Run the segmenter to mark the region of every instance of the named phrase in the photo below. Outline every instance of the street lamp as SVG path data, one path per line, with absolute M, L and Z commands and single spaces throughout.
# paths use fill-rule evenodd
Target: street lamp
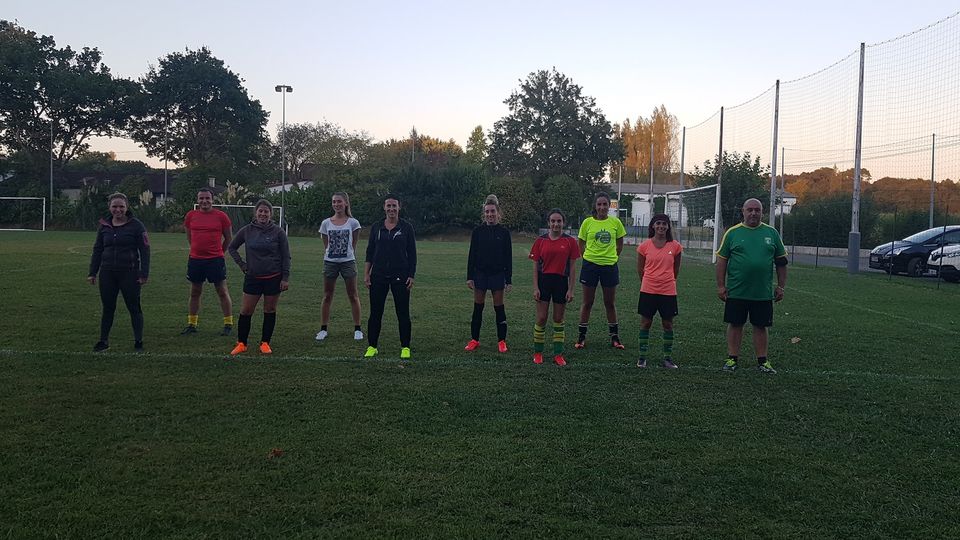
M 286 189 L 285 184 L 285 171 L 286 167 L 285 144 L 285 94 L 294 92 L 292 86 L 286 85 L 277 85 L 274 90 L 282 94 L 282 114 L 281 137 L 281 143 L 282 165 L 281 177 L 282 181 L 281 186 L 281 207 L 280 226 L 283 227 L 284 201 L 285 193 Z

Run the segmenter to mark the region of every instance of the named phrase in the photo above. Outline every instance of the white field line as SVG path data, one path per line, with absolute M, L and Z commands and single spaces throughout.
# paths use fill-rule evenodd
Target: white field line
M 931 323 L 916 319 L 874 309 L 843 301 L 830 296 L 826 296 L 800 289 L 792 288 L 791 291 L 806 295 L 854 309 L 900 321 L 915 325 L 925 326 L 948 334 L 956 335 L 960 335 L 960 331 Z
M 220 360 L 234 362 L 258 361 L 271 363 L 284 361 L 315 362 L 374 363 L 414 367 L 418 364 L 463 365 L 500 364 L 505 362 L 482 360 L 478 362 L 448 357 L 418 357 L 415 352 L 413 359 L 404 361 L 385 353 L 374 359 L 366 359 L 359 356 L 318 356 L 273 354 L 269 356 L 260 355 L 256 353 L 232 357 L 228 354 L 142 352 L 144 353 L 104 351 L 99 353 L 89 352 L 53 350 L 39 350 L 23 351 L 0 348 L 0 357 L 35 356 L 63 356 L 87 358 L 93 361 L 98 358 L 118 359 L 122 358 L 147 359 L 151 358 L 181 360 Z M 861 371 L 819 370 L 810 370 L 778 368 L 778 374 L 809 377 L 866 378 L 885 380 L 920 382 L 960 382 L 960 377 L 917 375 Z M 647 371 L 668 371 L 653 367 L 643 371 L 635 368 L 632 362 L 616 362 L 587 360 L 582 362 L 572 359 L 570 365 L 573 370 L 599 368 L 617 368 L 636 373 Z M 718 377 L 734 377 L 738 374 L 722 373 L 719 364 L 710 366 L 686 364 L 678 371 L 716 372 Z M 550 365 L 534 366 L 525 356 L 521 362 L 509 361 L 518 365 L 530 365 L 531 369 L 560 369 Z M 756 373 L 751 367 L 742 367 L 738 371 L 764 377 L 778 377 Z

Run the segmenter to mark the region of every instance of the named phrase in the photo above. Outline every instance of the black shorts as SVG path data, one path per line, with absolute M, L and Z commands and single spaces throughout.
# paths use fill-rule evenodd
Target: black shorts
M 477 290 L 488 291 L 500 291 L 505 289 L 506 281 L 505 282 L 506 277 L 503 272 L 492 274 L 485 274 L 481 272 L 476 272 L 473 277 L 474 287 Z
M 263 279 L 250 276 L 245 277 L 243 288 L 243 293 L 257 296 L 261 295 L 268 296 L 275 296 L 280 294 L 281 290 L 281 276 L 279 276 Z
M 747 320 L 748 316 L 751 324 L 756 327 L 769 327 L 773 325 L 773 300 L 751 300 L 728 298 L 725 303 L 724 314 L 724 322 L 728 323 L 734 326 L 743 326 Z
M 192 283 L 199 284 L 205 281 L 216 284 L 224 281 L 227 277 L 227 273 L 224 258 L 218 256 L 217 258 L 205 259 L 188 258 L 187 279 Z
M 540 273 L 538 277 L 538 286 L 540 294 L 540 302 L 552 302 L 555 304 L 561 305 L 566 303 L 566 296 L 569 289 L 568 284 L 568 276 L 553 274 L 544 274 Z
M 661 319 L 670 320 L 678 314 L 678 309 L 677 296 L 673 295 L 661 295 L 641 292 L 639 297 L 637 310 L 640 315 L 647 319 L 652 319 L 655 314 L 659 312 Z
M 607 265 L 598 265 L 589 261 L 583 260 L 579 282 L 583 285 L 589 287 L 596 287 L 598 283 L 605 288 L 616 287 L 619 283 L 619 270 L 617 264 Z

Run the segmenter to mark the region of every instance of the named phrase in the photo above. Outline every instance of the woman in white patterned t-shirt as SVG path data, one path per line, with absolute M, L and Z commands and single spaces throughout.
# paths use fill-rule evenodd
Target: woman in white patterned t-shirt
M 345 283 L 348 297 L 351 304 L 351 309 L 354 325 L 354 340 L 364 339 L 360 324 L 360 315 L 361 309 L 357 285 L 357 269 L 355 251 L 359 236 L 360 223 L 351 214 L 349 198 L 346 192 L 335 192 L 332 197 L 333 216 L 324 220 L 319 230 L 325 245 L 323 274 L 324 278 L 324 295 L 321 311 L 321 328 L 315 339 L 322 342 L 328 335 L 328 324 L 337 278 L 343 276 Z

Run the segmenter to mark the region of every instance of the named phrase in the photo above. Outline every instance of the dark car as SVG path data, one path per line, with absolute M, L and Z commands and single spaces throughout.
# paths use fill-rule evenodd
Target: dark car
M 869 268 L 884 270 L 889 273 L 905 273 L 912 276 L 921 276 L 927 272 L 927 262 L 931 253 L 942 246 L 960 244 L 960 225 L 945 226 L 937 227 L 920 232 L 900 240 L 879 245 L 871 251 L 869 261 Z

